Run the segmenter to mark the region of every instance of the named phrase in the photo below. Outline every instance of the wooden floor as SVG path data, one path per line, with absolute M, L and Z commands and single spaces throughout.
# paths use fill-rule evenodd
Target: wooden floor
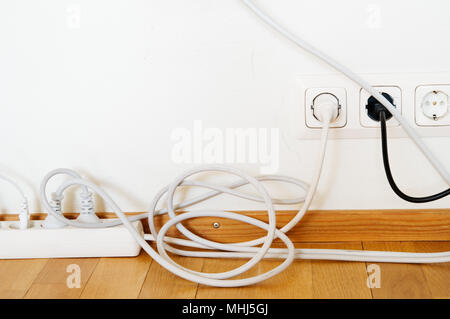
M 284 272 L 275 277 L 255 286 L 239 288 L 213 288 L 189 282 L 175 276 L 162 268 L 143 252 L 138 258 L 49 259 L 31 260 L 0 260 L 0 298 L 190 298 L 368 298 L 450 298 L 450 264 L 421 265 L 378 264 L 381 269 L 381 288 L 367 288 L 367 263 L 334 262 L 324 261 L 296 261 Z M 300 247 L 333 248 L 420 252 L 450 251 L 450 242 L 347 242 L 327 244 L 322 243 L 306 244 L 299 244 Z M 178 257 L 176 260 L 182 265 L 198 271 L 217 272 L 228 270 L 241 264 L 243 260 L 203 259 L 184 258 Z M 66 269 L 69 264 L 77 264 L 81 270 L 81 288 L 68 288 L 66 282 L 68 275 Z M 277 265 L 279 261 L 265 260 L 248 273 L 255 274 L 266 271 Z

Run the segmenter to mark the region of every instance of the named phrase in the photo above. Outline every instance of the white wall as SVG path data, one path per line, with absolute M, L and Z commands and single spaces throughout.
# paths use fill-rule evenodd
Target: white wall
M 141 211 L 146 209 L 156 191 L 193 164 L 174 164 L 171 155 L 175 143 L 170 137 L 177 128 L 193 129 L 194 120 L 201 120 L 204 126 L 223 130 L 227 128 L 281 128 L 279 173 L 295 176 L 308 182 L 316 157 L 317 141 L 298 141 L 288 136 L 285 123 L 298 106 L 287 101 L 295 78 L 305 74 L 333 74 L 331 69 L 295 47 L 263 24 L 238 0 L 159 0 L 35 1 L 2 0 L 0 4 L 0 130 L 1 142 L 0 171 L 19 180 L 33 200 L 32 211 L 41 210 L 36 197 L 40 181 L 49 170 L 59 167 L 73 168 L 97 182 L 108 191 L 125 211 Z M 263 7 L 286 26 L 359 73 L 450 72 L 448 35 L 450 30 L 450 2 L 445 0 L 328 0 L 280 1 L 257 0 Z M 397 199 L 387 186 L 380 158 L 379 140 L 331 140 L 324 173 L 314 208 L 329 209 L 349 209 L 449 207 L 450 198 L 424 206 L 414 206 Z M 447 186 L 408 139 L 391 140 L 392 165 L 397 179 L 404 190 L 417 195 L 428 195 Z M 450 163 L 449 138 L 430 138 L 425 141 L 444 163 Z M 17 196 L 2 184 L 0 188 L 0 206 L 3 212 L 17 211 Z M 225 197 L 207 207 L 217 206 L 232 209 L 261 208 Z M 235 165 L 257 175 L 259 165 Z

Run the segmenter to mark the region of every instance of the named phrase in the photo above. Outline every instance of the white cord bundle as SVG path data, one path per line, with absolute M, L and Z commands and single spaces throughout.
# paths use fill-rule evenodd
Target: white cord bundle
M 180 176 L 169 186 L 161 190 L 155 197 L 148 213 L 128 218 L 107 194 L 95 184 L 83 179 L 69 170 L 60 169 L 49 173 L 44 179 L 41 185 L 40 195 L 42 204 L 52 216 L 60 222 L 71 226 L 92 228 L 113 226 L 123 223 L 143 249 L 158 263 L 175 274 L 188 280 L 208 285 L 224 287 L 233 287 L 251 285 L 267 279 L 286 269 L 292 262 L 296 256 L 295 246 L 285 234 L 301 220 L 312 201 L 320 176 L 326 148 L 330 120 L 337 117 L 337 108 L 333 109 L 328 105 L 319 111 L 324 124 L 321 142 L 321 150 L 317 168 L 312 184 L 307 193 L 306 198 L 287 199 L 272 199 L 262 184 L 263 181 L 276 181 L 294 184 L 305 190 L 307 186 L 299 180 L 282 176 L 262 176 L 258 178 L 254 178 L 235 168 L 220 166 L 208 166 L 191 170 Z M 81 185 L 84 189 L 89 188 L 98 194 L 113 210 L 120 220 L 101 223 L 82 223 L 66 219 L 63 215 L 54 210 L 46 195 L 47 184 L 51 177 L 61 173 L 69 173 L 73 178 L 63 183 L 55 193 L 58 198 L 62 197 L 65 190 L 74 185 Z M 185 220 L 198 217 L 220 217 L 236 220 L 250 224 L 266 230 L 267 236 L 248 242 L 233 244 L 224 244 L 210 241 L 197 236 L 184 227 L 181 222 Z M 268 224 L 250 217 L 226 211 L 191 211 L 177 216 L 174 211 L 188 207 L 221 194 L 226 194 L 258 202 L 264 202 L 267 208 L 269 220 Z M 177 264 L 169 257 L 166 250 L 180 255 L 198 257 L 238 257 L 251 258 L 248 262 L 233 270 L 221 273 L 204 273 L 192 271 Z M 191 180 L 187 178 L 199 173 L 212 171 L 228 173 L 240 177 L 239 181 L 227 187 Z M 305 201 L 302 208 L 294 218 L 279 231 L 276 227 L 276 218 L 274 204 L 286 205 L 299 203 Z M 246 272 L 264 258 L 281 258 L 286 259 L 280 265 L 265 273 L 256 276 L 243 279 L 228 279 Z M 210 192 L 176 205 L 172 202 L 177 188 L 186 186 L 207 188 Z M 143 238 L 129 222 L 148 217 L 151 234 Z M 168 214 L 171 219 L 160 229 L 159 234 L 154 225 L 154 215 Z M 184 240 L 166 237 L 166 233 L 174 225 L 190 240 Z M 189 251 L 173 248 L 169 243 L 209 250 L 217 250 L 220 252 Z M 257 197 L 235 190 L 243 185 L 252 185 L 258 193 Z M 281 239 L 287 248 L 275 250 L 270 248 L 275 237 Z M 166 194 L 167 209 L 157 211 L 156 206 Z M 145 240 L 156 240 L 157 252 Z M 254 247 L 261 244 L 261 247 Z
M 307 186 L 299 180 L 281 176 L 265 176 L 254 178 L 234 168 L 219 166 L 208 166 L 191 170 L 181 175 L 170 185 L 162 189 L 155 197 L 148 213 L 127 218 L 123 212 L 107 193 L 94 184 L 77 176 L 63 183 L 55 193 L 59 198 L 67 188 L 76 185 L 91 189 L 99 195 L 115 213 L 119 219 L 102 223 L 84 223 L 68 220 L 54 210 L 46 195 L 47 181 L 59 170 L 49 173 L 42 183 L 40 193 L 42 204 L 58 221 L 76 227 L 84 227 L 91 228 L 115 226 L 122 223 L 146 252 L 159 264 L 176 275 L 191 281 L 207 285 L 222 287 L 233 287 L 251 285 L 267 279 L 286 269 L 294 259 L 311 259 L 413 263 L 433 263 L 450 261 L 450 252 L 442 253 L 401 253 L 316 249 L 296 249 L 291 241 L 285 234 L 301 221 L 312 201 L 320 178 L 326 147 L 330 121 L 338 115 L 329 104 L 324 104 L 319 111 L 323 126 L 319 159 L 312 183 L 305 198 L 287 199 L 272 199 L 262 184 L 265 181 L 276 181 L 294 184 L 305 190 Z M 241 221 L 266 230 L 267 236 L 252 241 L 230 244 L 223 244 L 204 239 L 191 232 L 180 223 L 186 220 L 199 217 L 218 217 Z M 258 202 L 265 202 L 270 222 L 266 223 L 250 217 L 226 211 L 192 211 L 176 215 L 176 211 L 209 199 L 222 194 L 226 194 Z M 177 264 L 168 256 L 167 251 L 181 256 L 220 258 L 249 258 L 248 262 L 233 270 L 220 273 L 206 273 L 193 271 Z M 239 181 L 227 187 L 191 180 L 190 177 L 199 173 L 212 171 L 229 173 L 240 177 Z M 289 223 L 280 229 L 276 229 L 276 220 L 274 204 L 293 204 L 304 201 L 302 208 Z M 272 258 L 285 259 L 282 263 L 268 272 L 244 279 L 229 279 L 247 271 L 264 258 Z M 209 192 L 178 204 L 173 203 L 177 188 L 186 186 L 206 188 Z M 129 222 L 147 217 L 151 233 L 142 237 Z M 154 215 L 169 214 L 170 220 L 157 232 L 154 223 Z M 167 237 L 166 233 L 173 225 L 189 240 Z M 239 192 L 238 188 L 245 185 L 251 185 L 259 192 L 257 196 Z M 275 238 L 279 238 L 287 246 L 283 249 L 270 248 Z M 203 249 L 202 251 L 193 251 L 174 248 L 170 244 Z M 158 210 L 156 208 L 164 195 L 167 208 Z M 150 246 L 146 240 L 156 241 L 157 252 Z
M 66 225 L 85 228 L 96 228 L 111 227 L 123 224 L 146 252 L 159 264 L 176 275 L 191 281 L 207 285 L 223 287 L 234 287 L 255 284 L 276 275 L 288 267 L 294 259 L 311 259 L 411 263 L 431 263 L 450 262 L 450 252 L 436 253 L 408 253 L 317 249 L 296 249 L 291 241 L 285 234 L 301 221 L 311 204 L 320 178 L 325 153 L 330 122 L 336 115 L 332 109 L 325 107 L 320 112 L 323 127 L 318 164 L 314 173 L 311 187 L 296 179 L 277 175 L 254 178 L 235 168 L 219 166 L 208 166 L 191 170 L 181 175 L 170 185 L 159 192 L 155 197 L 148 213 L 127 217 L 109 195 L 96 185 L 82 178 L 79 174 L 67 169 L 60 169 L 50 172 L 43 180 L 40 191 L 40 199 L 49 216 L 46 221 L 48 226 L 60 227 Z M 450 183 L 450 177 L 444 168 L 421 141 L 415 132 L 392 104 L 366 82 L 346 68 L 284 29 L 265 14 L 250 0 L 243 0 L 258 16 L 286 37 L 304 49 L 323 60 L 352 79 L 374 96 L 394 115 L 409 135 L 443 177 Z M 182 225 L 183 221 L 199 217 L 221 217 L 244 222 L 268 231 L 266 236 L 251 241 L 231 244 L 217 243 L 197 236 Z M 225 194 L 264 203 L 267 209 L 269 219 L 268 224 L 247 216 L 225 211 L 207 211 L 195 210 L 177 215 L 178 211 L 222 194 Z M 206 273 L 193 271 L 176 264 L 166 251 L 183 256 L 221 258 L 249 258 L 248 262 L 237 268 L 223 273 Z M 82 213 L 77 221 L 66 219 L 62 214 L 61 203 L 65 189 L 76 185 L 82 186 Z M 277 181 L 296 185 L 308 193 L 304 198 L 284 199 L 272 199 L 263 185 L 264 181 Z M 193 175 L 209 171 L 227 173 L 240 177 L 239 181 L 227 186 L 216 185 L 189 179 Z M 304 202 L 303 206 L 290 222 L 280 229 L 276 229 L 276 218 L 274 205 L 289 205 Z M 265 273 L 243 279 L 230 279 L 247 271 L 264 258 L 285 259 L 280 265 Z M 94 212 L 94 203 L 91 191 L 97 193 L 115 213 L 119 219 L 100 223 Z M 209 189 L 207 193 L 177 204 L 173 202 L 177 188 L 187 186 Z M 62 184 L 52 196 L 52 201 L 48 199 L 46 191 L 48 181 L 56 174 L 67 174 L 73 178 Z M 130 223 L 147 217 L 151 233 L 142 237 Z M 168 214 L 171 219 L 157 232 L 154 223 L 154 216 Z M 167 237 L 166 233 L 173 225 L 189 240 Z M 251 185 L 257 190 L 257 195 L 250 195 L 237 190 L 244 185 Z M 23 213 L 28 216 L 28 208 L 25 196 L 17 185 L 7 178 L 0 176 L 18 189 L 24 198 Z M 279 238 L 287 248 L 271 248 L 274 238 Z M 171 244 L 202 249 L 201 251 L 182 250 L 171 246 Z M 167 209 L 156 210 L 164 195 Z M 157 251 L 152 248 L 146 240 L 156 241 Z

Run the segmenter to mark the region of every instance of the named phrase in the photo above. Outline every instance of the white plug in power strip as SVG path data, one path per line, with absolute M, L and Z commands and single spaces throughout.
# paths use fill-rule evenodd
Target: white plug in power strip
M 76 228 L 68 226 L 62 228 L 52 229 L 46 229 L 42 227 L 42 221 L 31 221 L 29 229 L 19 230 L 19 222 L 1 221 L 0 236 L 0 259 L 31 259 L 36 258 L 105 257 L 128 257 L 137 256 L 141 249 L 140 245 L 136 242 L 127 229 L 122 225 L 116 227 L 102 228 Z M 143 235 L 143 230 L 142 223 L 138 221 L 132 223 L 138 232 Z

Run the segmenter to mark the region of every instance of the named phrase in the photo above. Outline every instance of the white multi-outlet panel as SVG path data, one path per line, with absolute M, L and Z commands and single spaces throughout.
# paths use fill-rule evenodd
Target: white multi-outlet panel
M 364 78 L 381 92 L 388 93 L 393 99 L 396 107 L 418 132 L 422 136 L 427 137 L 450 136 L 450 73 L 412 73 L 410 74 L 366 74 L 360 75 Z M 370 94 L 342 75 L 335 74 L 331 75 L 310 75 L 296 77 L 295 99 L 296 107 L 301 108 L 301 125 L 297 127 L 297 136 L 301 139 L 315 139 L 320 138 L 320 125 L 313 120 L 311 113 L 312 102 L 317 95 L 325 93 L 331 93 L 337 97 L 341 106 L 341 115 L 330 131 L 330 137 L 335 139 L 376 138 L 380 137 L 379 124 L 368 117 L 366 107 Z M 389 137 L 406 137 L 406 134 L 395 119 L 390 119 L 387 124 L 390 128 Z
M 141 248 L 126 228 L 122 225 L 114 227 L 104 228 L 76 228 L 68 226 L 54 229 L 46 229 L 42 227 L 42 221 L 32 221 L 29 228 L 21 230 L 18 222 L 5 221 L 0 223 L 0 242 L 9 244 L 1 246 L 0 253 L 0 259 L 21 259 L 44 258 L 97 257 L 132 257 L 138 255 Z M 143 228 L 141 222 L 134 222 L 133 225 L 143 237 Z

